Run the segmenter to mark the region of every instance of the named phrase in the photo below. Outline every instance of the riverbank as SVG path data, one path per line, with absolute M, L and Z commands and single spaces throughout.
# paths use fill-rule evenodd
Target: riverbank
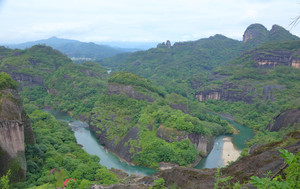
M 227 164 L 228 166 L 228 162 L 236 161 L 239 158 L 241 151 L 240 151 L 233 145 L 232 141 L 232 137 L 225 137 L 221 140 L 223 140 L 223 145 L 222 158 L 224 162 L 225 167 Z

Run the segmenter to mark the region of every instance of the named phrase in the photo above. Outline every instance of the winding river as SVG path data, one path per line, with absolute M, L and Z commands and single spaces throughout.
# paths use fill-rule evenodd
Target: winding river
M 99 143 L 93 132 L 92 134 L 88 127 L 88 124 L 74 119 L 65 113 L 60 112 L 52 110 L 46 111 L 50 113 L 57 118 L 56 119 L 65 121 L 69 123 L 73 130 L 78 144 L 82 145 L 85 150 L 90 154 L 100 156 L 100 163 L 108 168 L 108 169 L 113 168 L 120 169 L 130 174 L 134 174 L 151 175 L 157 172 L 157 170 L 140 166 L 136 166 L 130 165 L 125 162 L 120 161 L 120 159 L 112 153 L 103 148 Z M 211 152 L 207 157 L 202 159 L 198 165 L 194 167 L 200 169 L 209 168 L 224 167 L 228 160 L 233 161 L 237 159 L 242 149 L 245 148 L 245 141 L 253 137 L 252 130 L 233 121 L 222 117 L 222 119 L 225 119 L 231 123 L 239 132 L 238 134 L 230 135 L 223 135 L 216 138 L 214 146 Z
M 239 157 L 242 150 L 246 147 L 245 142 L 250 139 L 253 138 L 253 130 L 245 126 L 239 124 L 230 119 L 221 116 L 222 119 L 226 120 L 235 128 L 238 133 L 231 135 L 224 135 L 218 136 L 215 140 L 215 142 L 212 150 L 209 155 L 205 158 L 201 159 L 201 160 L 198 165 L 197 164 L 194 168 L 200 169 L 209 168 L 214 168 L 223 167 L 227 165 L 229 161 L 234 161 Z

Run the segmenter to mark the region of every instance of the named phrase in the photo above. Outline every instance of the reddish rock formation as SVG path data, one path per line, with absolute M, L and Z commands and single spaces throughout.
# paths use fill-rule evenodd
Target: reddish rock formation
M 244 33 L 243 38 L 243 42 L 247 42 L 249 41 L 254 42 L 258 42 L 263 39 L 266 39 L 268 36 L 268 31 L 263 25 L 259 24 L 253 24 L 249 26 Z
M 5 174 L 8 169 L 12 169 L 12 181 L 19 181 L 25 178 L 26 170 L 25 147 L 25 143 L 30 144 L 34 143 L 35 141 L 33 133 L 28 116 L 26 114 L 22 105 L 21 100 L 19 96 L 15 90 L 9 89 L 0 91 L 2 95 L 0 98 L 0 165 L 0 175 Z
M 243 101 L 247 103 L 252 103 L 253 101 L 253 96 L 248 94 L 254 93 L 253 92 L 255 91 L 255 87 L 254 89 L 251 84 L 247 84 L 243 86 L 239 86 L 233 83 L 224 83 L 220 88 L 209 90 L 205 90 L 199 91 L 195 93 L 194 98 L 200 101 L 205 101 L 209 99 L 216 100 L 236 101 Z

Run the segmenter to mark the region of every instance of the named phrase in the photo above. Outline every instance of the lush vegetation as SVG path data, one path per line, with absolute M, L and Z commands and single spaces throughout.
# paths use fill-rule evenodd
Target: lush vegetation
M 300 178 L 299 180 L 300 174 L 300 166 L 299 168 L 300 160 L 300 152 L 294 155 L 293 153 L 289 152 L 286 150 L 281 149 L 279 150 L 282 154 L 281 155 L 285 160 L 285 162 L 287 166 L 288 167 L 284 169 L 284 174 L 282 177 L 281 175 L 273 176 L 273 178 L 267 177 L 261 178 L 253 176 L 251 178 L 250 184 L 251 183 L 255 186 L 260 189 L 267 189 L 272 188 L 276 189 L 291 188 L 296 188 L 300 186 Z M 273 173 L 269 173 L 270 176 Z
M 123 70 L 128 71 L 146 78 L 152 80 L 156 85 L 161 86 L 168 92 L 174 92 L 181 95 L 191 97 L 193 93 L 193 90 L 190 83 L 193 78 L 198 78 L 200 73 L 204 74 L 208 71 L 210 71 L 220 64 L 225 63 L 241 54 L 241 50 L 239 50 L 240 42 L 235 40 L 230 39 L 220 35 L 216 35 L 216 36 L 192 42 L 175 43 L 172 48 L 163 47 L 151 49 L 147 51 L 142 51 L 133 53 L 129 56 L 116 61 L 112 58 L 100 61 L 101 64 L 109 67 L 113 67 L 113 70 L 119 71 Z
M 188 133 L 197 133 L 208 137 L 215 136 L 226 133 L 233 133 L 232 129 L 227 122 L 221 120 L 215 116 L 207 114 L 203 107 L 199 107 L 197 103 L 175 94 L 169 95 L 162 89 L 154 85 L 148 80 L 128 72 L 112 73 L 109 78 L 107 73 L 99 64 L 91 62 L 86 62 L 80 65 L 72 63 L 68 60 L 64 62 L 65 57 L 49 47 L 39 45 L 23 51 L 19 50 L 11 50 L 10 54 L 0 62 L 4 67 L 17 66 L 14 62 L 8 63 L 10 58 L 14 58 L 18 65 L 23 65 L 30 64 L 31 73 L 25 72 L 31 76 L 37 76 L 43 81 L 38 84 L 27 81 L 22 82 L 22 90 L 21 94 L 24 104 L 33 104 L 41 108 L 49 106 L 64 112 L 68 112 L 72 116 L 80 116 L 80 118 L 87 119 L 90 114 L 99 116 L 91 117 L 91 124 L 97 125 L 98 133 L 107 130 L 106 137 L 113 143 L 119 143 L 133 127 L 139 128 L 138 139 L 127 141 L 125 145 L 130 146 L 130 152 L 135 163 L 147 166 L 158 167 L 158 163 L 163 161 L 175 163 L 181 165 L 188 165 L 196 160 L 197 153 L 196 149 L 190 145 L 190 140 L 184 140 L 178 141 L 173 139 L 177 134 Z M 116 94 L 112 94 L 109 90 L 109 85 L 115 85 L 118 87 L 129 86 L 129 92 L 137 96 L 130 96 L 126 93 Z M 159 128 L 171 129 L 174 136 L 170 138 L 171 142 L 167 139 L 158 137 Z M 34 176 L 29 177 L 36 180 L 27 182 L 33 183 L 46 174 L 44 173 Z M 23 74 L 23 67 L 13 70 L 17 74 Z M 66 169 L 68 176 L 73 176 L 73 170 Z M 44 64 L 47 64 L 46 68 L 52 72 L 45 73 Z M 163 154 L 164 149 L 170 153 Z M 148 98 L 134 98 L 138 96 Z M 34 159 L 34 157 L 28 157 L 29 160 Z M 59 167 L 64 165 L 56 163 Z M 78 180 L 88 178 L 75 178 Z M 38 118 L 31 115 L 32 119 Z M 38 116 L 46 116 L 39 113 Z M 29 166 L 33 162 L 29 161 Z M 27 106 L 28 109 L 33 106 Z M 46 57 L 48 53 L 50 57 Z
M 191 146 L 189 140 L 184 140 L 178 141 L 175 136 L 182 135 L 187 135 L 187 133 L 196 133 L 207 137 L 211 136 L 215 136 L 226 133 L 232 133 L 233 131 L 229 124 L 225 121 L 220 119 L 216 116 L 207 113 L 204 109 L 197 105 L 197 102 L 193 102 L 181 96 L 174 94 L 165 96 L 157 95 L 155 88 L 151 82 L 147 80 L 126 72 L 120 72 L 112 75 L 108 80 L 110 81 L 109 85 L 116 83 L 137 86 L 137 88 L 131 89 L 130 93 L 138 94 L 140 92 L 151 96 L 156 99 L 153 103 L 146 100 L 138 100 L 134 98 L 130 98 L 125 94 L 103 94 L 100 99 L 96 102 L 93 109 L 90 124 L 97 127 L 97 133 L 105 132 L 106 137 L 113 143 L 116 144 L 123 140 L 130 130 L 135 127 L 139 129 L 138 137 L 125 142 L 125 147 L 130 148 L 129 152 L 131 153 L 134 163 L 157 168 L 159 162 L 169 162 L 181 165 L 188 165 L 196 160 L 197 152 L 195 148 Z M 176 106 L 180 109 L 171 108 L 172 105 Z M 160 133 L 168 133 L 166 134 L 158 134 Z M 185 113 L 190 111 L 190 114 Z
M 207 109 L 221 113 L 227 113 L 234 116 L 235 120 L 254 129 L 256 133 L 255 137 L 248 145 L 263 143 L 279 140 L 286 133 L 299 127 L 284 129 L 277 133 L 265 131 L 265 128 L 272 118 L 280 112 L 292 108 L 300 108 L 300 69 L 284 66 L 279 66 L 272 69 L 260 69 L 256 64 L 255 58 L 276 55 L 279 50 L 287 51 L 294 57 L 299 57 L 299 41 L 268 44 L 247 53 L 237 59 L 233 60 L 247 50 L 257 46 L 257 44 L 243 43 L 220 35 L 192 42 L 175 43 L 170 49 L 162 45 L 144 52 L 137 52 L 130 55 L 118 56 L 114 65 L 111 61 L 115 58 L 101 61 L 103 65 L 113 67 L 116 71 L 123 70 L 128 72 L 111 73 L 110 77 L 98 63 L 88 62 L 77 65 L 65 56 L 50 47 L 39 45 L 23 50 L 10 50 L 0 47 L 0 70 L 22 79 L 19 83 L 22 89 L 21 96 L 31 119 L 37 142 L 34 146 L 26 146 L 27 167 L 27 182 L 15 184 L 16 187 L 27 187 L 40 186 L 45 188 L 62 187 L 65 180 L 70 178 L 69 183 L 74 188 L 87 188 L 92 183 L 110 184 L 118 182 L 118 178 L 104 167 L 100 165 L 98 157 L 89 155 L 77 145 L 71 129 L 65 123 L 55 120 L 53 116 L 37 109 L 49 106 L 64 112 L 68 112 L 71 116 L 89 120 L 91 125 L 97 127 L 97 134 L 105 133 L 107 139 L 114 144 L 121 142 L 132 129 L 137 128 L 137 137 L 125 141 L 124 148 L 129 148 L 129 152 L 134 163 L 157 168 L 160 162 L 168 162 L 180 165 L 186 166 L 194 162 L 199 154 L 188 139 L 179 140 L 180 136 L 186 136 L 190 133 L 199 134 L 207 137 L 233 133 L 232 127 L 227 122 L 214 115 L 207 113 Z M 248 103 L 234 100 L 209 100 L 201 103 L 191 100 L 196 91 L 220 89 L 224 83 L 230 83 L 237 87 L 228 90 L 239 92 L 243 91 L 243 87 L 250 85 L 253 90 L 246 91 L 252 100 Z M 18 85 L 5 73 L 0 73 L 0 89 L 7 86 L 16 89 Z M 265 86 L 277 86 L 272 89 L 271 95 L 264 92 Z M 162 180 L 158 180 L 155 186 L 159 187 L 163 185 Z M 3 177 L 3 184 L 6 185 L 7 179 Z M 110 91 L 112 85 L 116 91 Z M 256 183 L 262 182 L 256 178 Z
M 26 176 L 26 182 L 22 183 L 18 183 L 14 186 L 20 188 L 39 186 L 44 186 L 49 188 L 62 187 L 65 180 L 70 178 L 75 179 L 74 188 L 89 188 L 92 183 L 100 183 L 106 185 L 118 182 L 118 177 L 99 164 L 100 158 L 94 155 L 90 155 L 77 145 L 72 129 L 64 122 L 58 121 L 50 114 L 40 110 L 32 104 L 27 104 L 25 107 L 29 114 L 36 139 L 36 144 L 26 146 L 27 171 Z
M 18 83 L 12 79 L 10 75 L 4 72 L 1 72 L 0 75 L 0 90 L 7 89 L 15 89 L 15 91 L 18 87 Z
M 208 38 L 195 41 L 183 42 L 176 42 L 170 49 L 165 45 L 160 44 L 155 48 L 144 51 L 136 52 L 129 55 L 112 57 L 101 61 L 100 63 L 105 66 L 110 67 L 115 71 L 128 71 L 151 80 L 155 85 L 163 87 L 168 93 L 176 93 L 192 99 L 194 94 L 205 81 L 210 74 L 219 66 L 223 67 L 235 58 L 239 57 L 242 53 L 266 43 L 272 42 L 277 43 L 280 41 L 286 41 L 295 40 L 299 39 L 280 26 L 274 25 L 271 33 L 264 26 L 257 24 L 253 24 L 247 28 L 252 29 L 262 30 L 258 36 L 246 43 L 228 38 L 221 35 L 216 35 Z
M 299 125 L 295 125 L 295 128 L 285 129 L 276 133 L 269 132 L 265 130 L 266 127 L 272 119 L 274 117 L 280 113 L 289 109 L 295 109 L 300 108 L 300 103 L 299 99 L 300 93 L 300 70 L 286 65 L 278 66 L 272 69 L 258 68 L 254 59 L 258 56 L 276 56 L 276 53 L 281 52 L 289 53 L 294 57 L 298 57 L 297 52 L 300 48 L 299 41 L 287 42 L 272 44 L 268 44 L 254 50 L 235 60 L 230 65 L 218 68 L 215 74 L 226 75 L 222 80 L 214 81 L 206 81 L 203 85 L 201 90 L 222 88 L 223 83 L 231 83 L 238 87 L 235 89 L 226 89 L 230 91 L 238 90 L 243 91 L 244 86 L 250 86 L 254 90 L 249 90 L 246 95 L 252 97 L 252 102 L 248 103 L 241 101 L 236 101 L 236 102 L 220 100 L 216 101 L 212 100 L 207 100 L 205 103 L 206 107 L 216 112 L 228 113 L 234 116 L 235 120 L 249 127 L 253 128 L 256 132 L 255 138 L 249 142 L 249 146 L 253 144 L 264 143 L 280 140 L 287 133 L 292 130 L 299 129 Z M 271 85 L 271 93 L 269 89 Z
M 122 84 L 125 85 L 132 85 L 141 87 L 149 90 L 152 92 L 157 93 L 162 96 L 166 95 L 165 94 L 165 92 L 152 84 L 152 82 L 146 79 L 128 72 L 118 72 L 111 74 L 111 75 L 108 80 L 109 82 Z

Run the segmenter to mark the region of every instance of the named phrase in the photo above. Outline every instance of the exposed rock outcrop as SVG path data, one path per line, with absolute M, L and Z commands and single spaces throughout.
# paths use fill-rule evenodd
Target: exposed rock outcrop
M 129 145 L 124 145 L 130 140 L 138 140 L 138 137 L 139 129 L 136 127 L 131 128 L 124 137 L 116 143 L 114 141 L 107 138 L 107 128 L 104 128 L 104 130 L 99 129 L 96 125 L 90 122 L 89 123 L 89 127 L 95 134 L 97 138 L 101 145 L 102 145 L 107 149 L 112 152 L 118 155 L 118 157 L 127 161 L 130 162 L 132 161 L 130 150 L 131 146 Z M 139 149 L 135 149 L 137 153 L 139 150 Z M 91 118 L 94 120 L 96 119 Z M 96 115 L 91 115 L 94 116 Z
M 239 160 L 226 167 L 221 169 L 221 173 L 223 177 L 231 176 L 229 183 L 232 185 L 237 182 L 241 183 L 245 183 L 247 188 L 256 188 L 248 182 L 251 176 L 265 177 L 270 170 L 273 175 L 271 176 L 282 174 L 282 170 L 286 167 L 284 160 L 280 155 L 278 147 L 285 149 L 295 154 L 295 153 L 299 152 L 300 146 L 300 131 L 294 131 L 296 132 L 289 133 L 282 141 L 268 144 L 258 147 L 251 155 L 243 157 Z M 213 189 L 216 181 L 216 176 L 217 169 L 203 169 L 201 170 L 192 168 L 174 167 L 174 168 L 161 171 L 149 177 L 148 176 L 133 180 L 129 183 L 125 183 L 107 186 L 94 185 L 93 188 L 129 188 L 133 189 L 138 188 L 146 188 L 153 185 L 155 179 L 162 178 L 165 180 L 165 186 L 169 187 L 189 189 Z
M 172 46 L 170 41 L 168 39 L 166 42 L 160 43 L 157 45 L 157 48 L 169 48 L 169 50 Z
M 26 169 L 25 148 L 25 144 L 31 144 L 35 142 L 35 140 L 29 118 L 25 112 L 23 107 L 19 96 L 15 90 L 9 89 L 1 90 L 0 105 L 0 165 L 1 163 L 0 171 L 0 175 L 5 174 L 8 169 L 11 169 L 12 173 L 12 181 L 19 181 L 25 178 Z
M 239 160 L 233 163 L 226 168 L 221 168 L 222 175 L 231 177 L 230 183 L 240 182 L 241 183 L 247 183 L 250 179 L 251 176 L 265 177 L 268 171 L 272 171 L 273 174 L 281 170 L 284 165 L 284 159 L 280 156 L 280 152 L 278 150 L 278 146 L 287 150 L 293 153 L 299 152 L 300 146 L 300 131 L 295 131 L 297 132 L 290 133 L 286 138 L 279 142 L 275 143 L 268 144 L 257 148 L 251 155 L 243 157 Z M 200 170 L 189 168 L 185 168 L 177 167 L 172 169 L 161 171 L 155 174 L 154 176 L 161 177 L 165 179 L 167 187 L 175 184 L 181 188 L 192 189 L 205 189 L 214 188 L 216 169 L 208 169 Z M 285 142 L 290 140 L 288 138 L 296 139 L 297 142 L 290 144 L 284 144 L 289 146 L 282 147 Z M 252 185 L 247 184 L 248 188 Z M 190 182 L 185 182 L 188 180 Z
M 266 27 L 261 24 L 253 24 L 249 26 L 248 26 L 245 32 L 244 33 L 243 38 L 243 42 L 250 42 L 248 41 L 254 42 L 258 42 L 262 40 L 262 39 L 266 39 L 268 36 L 268 31 Z
M 12 79 L 13 79 L 19 83 L 20 89 L 21 89 L 25 86 L 30 86 L 28 87 L 35 86 L 44 86 L 44 82 L 45 83 L 43 78 L 39 76 L 33 76 L 28 74 L 18 73 L 7 71 L 6 72 L 11 75 Z
M 282 128 L 284 128 L 290 126 L 294 126 L 295 124 L 299 124 L 300 127 L 300 110 L 298 109 L 293 109 L 291 110 L 290 110 L 283 112 L 279 114 L 275 117 L 273 119 L 266 128 L 267 129 L 272 132 L 273 131 L 278 131 Z
M 147 100 L 149 102 L 154 102 L 152 101 L 156 100 L 149 95 L 146 95 L 142 93 L 135 91 L 133 86 L 131 85 L 123 85 L 114 83 L 110 83 L 108 86 L 108 93 L 111 94 L 119 94 L 123 93 L 127 95 L 130 99 L 131 98 L 138 100 Z
M 246 55 L 251 54 L 253 58 L 257 63 L 256 67 L 260 68 L 264 68 L 269 69 L 273 68 L 277 66 L 288 66 L 296 68 L 300 68 L 300 59 L 297 57 L 295 57 L 294 52 L 286 51 L 272 50 L 274 51 L 268 51 L 256 53 L 255 51 L 251 51 L 247 53 L 244 54 Z
M 285 87 L 282 85 L 278 85 L 274 84 L 276 85 L 267 85 L 263 87 L 263 94 L 265 98 L 265 101 L 270 100 L 274 101 L 273 91 L 277 89 L 278 90 L 283 90 Z
M 162 125 L 161 124 L 157 131 L 157 136 L 162 139 L 168 142 L 181 141 L 187 139 L 188 139 L 191 141 L 191 145 L 195 145 L 195 147 L 197 150 L 197 152 L 201 152 L 206 156 L 210 153 L 213 147 L 214 143 L 214 137 L 208 137 L 195 133 L 188 133 L 184 131 L 179 131 L 173 128 L 166 127 Z
M 231 83 L 224 83 L 220 88 L 216 89 L 199 91 L 195 93 L 194 98 L 200 101 L 205 101 L 209 99 L 216 100 L 236 101 L 243 101 L 247 103 L 252 103 L 253 101 L 253 97 L 252 93 L 254 93 L 255 89 L 251 84 L 247 84 L 241 87 L 235 84 Z

